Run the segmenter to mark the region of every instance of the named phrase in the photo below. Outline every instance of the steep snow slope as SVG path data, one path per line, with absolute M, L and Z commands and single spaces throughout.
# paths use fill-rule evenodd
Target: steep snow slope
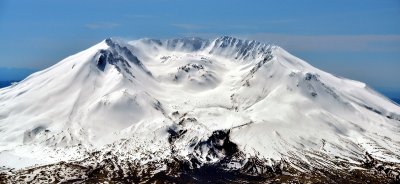
M 339 158 L 358 164 L 366 154 L 383 161 L 400 163 L 400 107 L 360 82 L 337 77 L 313 67 L 304 61 L 290 54 L 280 47 L 229 37 L 221 37 L 213 40 L 187 38 L 166 40 L 144 39 L 127 42 L 110 38 L 86 50 L 65 59 L 50 68 L 32 75 L 16 85 L 0 89 L 0 164 L 10 168 L 21 168 L 35 164 L 54 163 L 61 160 L 79 160 L 98 150 L 109 151 L 123 159 L 139 160 L 143 163 L 173 157 L 189 160 L 194 156 L 200 165 L 219 162 L 231 152 L 225 145 L 233 144 L 248 158 L 256 157 L 268 159 L 271 165 L 277 160 L 284 160 L 299 170 L 308 170 L 308 166 L 298 163 L 307 163 L 315 167 L 332 164 L 329 159 Z M 239 162 L 228 167 L 241 167 L 243 163 Z M 317 156 L 326 160 L 316 162 Z

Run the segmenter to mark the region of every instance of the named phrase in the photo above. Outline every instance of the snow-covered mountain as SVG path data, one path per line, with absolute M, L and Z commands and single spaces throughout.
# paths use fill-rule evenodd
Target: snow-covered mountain
M 107 39 L 88 49 L 67 58 L 47 69 L 33 74 L 17 84 L 0 89 L 0 165 L 3 169 L 0 179 L 10 182 L 21 181 L 39 181 L 44 178 L 51 182 L 62 181 L 101 181 L 95 179 L 121 179 L 125 181 L 147 181 L 152 178 L 179 177 L 186 172 L 217 166 L 227 176 L 231 173 L 238 173 L 248 177 L 262 177 L 272 173 L 278 180 L 297 175 L 300 179 L 303 173 L 310 173 L 318 181 L 332 182 L 328 178 L 359 175 L 372 179 L 399 178 L 400 148 L 400 107 L 363 83 L 335 76 L 314 67 L 277 46 L 225 36 L 210 40 L 187 38 L 165 40 L 145 39 L 130 41 Z M 63 174 L 54 174 L 61 169 Z

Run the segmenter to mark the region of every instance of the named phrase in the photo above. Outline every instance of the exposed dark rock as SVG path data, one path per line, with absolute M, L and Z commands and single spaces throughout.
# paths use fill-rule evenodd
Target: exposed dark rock
M 111 64 L 116 62 L 114 61 L 124 61 L 123 64 L 129 67 L 132 67 L 128 64 L 130 63 L 132 63 L 135 65 L 150 76 L 152 77 L 152 76 L 151 72 L 147 70 L 140 60 L 133 54 L 131 50 L 130 50 L 125 46 L 122 45 L 124 44 L 119 43 L 113 39 L 109 38 L 105 40 L 105 41 L 110 48 L 111 49 L 105 50 L 111 53 L 114 59 L 106 60 Z
M 225 48 L 229 48 L 229 50 L 233 51 L 230 53 L 225 53 L 221 55 L 227 54 L 230 57 L 234 59 L 255 59 L 260 55 L 266 55 L 266 54 L 270 48 L 270 46 L 256 41 L 244 40 L 228 36 L 224 36 L 215 40 L 214 44 L 211 49 L 210 54 L 214 54 L 215 53 L 220 55 L 219 50 L 224 50 Z
M 187 130 L 177 129 L 176 127 L 172 127 L 167 130 L 167 131 L 169 134 L 168 140 L 170 144 L 171 143 L 172 144 L 175 140 L 179 138 L 187 132 Z
M 315 92 L 311 92 L 311 96 L 314 97 L 318 96 L 317 95 L 317 93 Z
M 128 61 L 123 58 L 122 56 L 118 55 L 118 53 L 112 53 L 111 51 L 107 50 L 100 50 L 96 65 L 99 70 L 104 71 L 105 68 L 107 64 L 109 64 L 115 67 L 117 71 L 121 73 L 123 71 L 130 76 L 134 78 L 136 78 L 135 77 L 130 70 L 131 66 Z
M 371 158 L 367 158 L 368 166 L 351 164 L 352 163 L 341 163 L 349 168 L 349 166 L 360 167 L 364 169 L 340 169 L 336 168 L 324 169 L 315 168 L 309 171 L 303 172 L 299 171 L 284 161 L 277 162 L 271 166 L 267 164 L 266 160 L 255 157 L 244 159 L 240 152 L 236 152 L 232 157 L 222 160 L 218 163 L 200 165 L 199 161 L 194 159 L 189 160 L 184 160 L 175 157 L 157 161 L 151 161 L 145 164 L 131 160 L 119 160 L 115 155 L 107 154 L 107 158 L 101 160 L 102 154 L 94 154 L 90 157 L 81 161 L 64 162 L 22 170 L 6 172 L 0 172 L 0 183 L 100 183 L 104 182 L 121 183 L 137 183 L 141 182 L 148 183 L 333 183 L 400 183 L 398 164 L 381 162 L 376 160 L 371 165 Z M 239 162 L 244 165 L 237 169 L 233 169 L 228 166 L 230 162 Z M 214 134 L 212 139 L 220 139 L 226 136 L 226 133 L 219 132 Z M 189 167 L 190 165 L 201 166 L 199 167 Z M 165 165 L 164 169 L 160 169 Z
M 166 46 L 167 48 L 172 49 L 176 48 L 178 45 L 184 48 L 188 48 L 189 51 L 196 51 L 200 50 L 209 45 L 209 41 L 207 40 L 202 39 L 202 38 L 193 37 L 191 38 L 182 38 L 172 39 L 167 41 Z
M 363 105 L 365 108 L 375 113 L 382 115 L 382 112 L 376 109 L 366 105 Z
M 308 81 L 313 80 L 318 81 L 319 80 L 319 76 L 317 74 L 307 73 L 306 72 L 305 77 L 304 79 Z
M 273 55 L 272 55 L 271 51 L 266 52 L 268 53 L 264 58 L 264 59 L 256 64 L 250 71 L 251 74 L 253 74 L 257 72 L 265 63 L 273 59 Z
M 101 55 L 100 55 L 98 60 L 97 61 L 96 66 L 97 66 L 99 70 L 104 71 L 105 67 L 107 63 L 107 58 L 108 56 L 105 50 L 100 50 Z
M 202 70 L 204 69 L 203 65 L 199 64 L 191 63 L 193 64 L 189 64 L 179 67 L 178 70 L 182 70 L 186 72 L 187 73 L 192 70 L 194 69 L 197 70 Z

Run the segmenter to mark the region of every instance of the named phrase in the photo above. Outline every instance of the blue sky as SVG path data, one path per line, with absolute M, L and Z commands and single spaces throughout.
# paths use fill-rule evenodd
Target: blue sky
M 257 1 L 219 0 L 204 0 L 200 1 L 184 0 L 116 0 L 112 1 L 88 0 L 0 0 L 0 7 L 0 73 L 2 68 L 26 68 L 36 70 L 45 68 L 72 54 L 87 48 L 108 37 L 120 37 L 130 39 L 146 37 L 159 38 L 169 38 L 187 36 L 195 36 L 207 38 L 224 35 L 228 35 L 257 40 L 276 44 L 281 46 L 293 54 L 324 70 L 340 76 L 362 81 L 383 91 L 400 91 L 400 0 L 344 0 L 326 1 L 304 0 L 261 0 Z

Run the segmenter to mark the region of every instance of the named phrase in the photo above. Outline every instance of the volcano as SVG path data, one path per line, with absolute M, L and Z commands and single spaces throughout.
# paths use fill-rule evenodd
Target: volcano
M 153 39 L 142 39 L 131 41 L 109 38 L 88 49 L 71 56 L 44 70 L 34 73 L 22 81 L 0 89 L 0 180 L 6 183 L 25 182 L 93 182 L 110 181 L 133 182 L 228 182 L 314 182 L 333 183 L 342 181 L 352 183 L 375 182 L 397 182 L 400 177 L 400 107 L 389 99 L 370 88 L 364 83 L 332 75 L 314 67 L 277 46 L 259 42 L 224 36 L 215 39 L 185 38 L 161 40 Z

